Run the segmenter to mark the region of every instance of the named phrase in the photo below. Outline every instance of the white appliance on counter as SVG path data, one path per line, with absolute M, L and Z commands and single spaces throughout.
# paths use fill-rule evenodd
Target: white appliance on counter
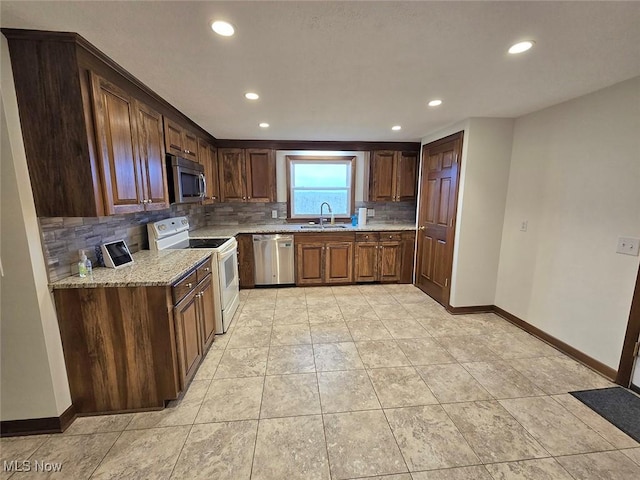
M 212 282 L 214 286 L 214 295 L 216 299 L 215 326 L 216 335 L 226 333 L 239 305 L 239 283 L 237 253 L 237 240 L 233 237 L 197 239 L 189 238 L 189 223 L 187 217 L 174 217 L 147 224 L 150 250 L 180 249 L 191 248 L 206 248 L 212 250 Z

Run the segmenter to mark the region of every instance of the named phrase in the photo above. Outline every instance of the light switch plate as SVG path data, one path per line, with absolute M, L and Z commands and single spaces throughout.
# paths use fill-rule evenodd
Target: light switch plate
M 272 219 L 277 219 L 278 217 L 278 211 L 276 210 L 272 210 L 271 215 L 272 213 Z
M 375 209 L 371 208 L 372 209 L 367 209 L 367 217 L 374 217 L 375 215 Z
M 640 239 L 636 238 L 626 237 L 619 237 L 616 252 L 619 253 L 634 256 L 638 256 L 640 249 Z
M 528 227 L 528 222 L 527 220 L 523 220 L 521 223 L 520 227 L 520 231 L 525 232 L 527 231 Z

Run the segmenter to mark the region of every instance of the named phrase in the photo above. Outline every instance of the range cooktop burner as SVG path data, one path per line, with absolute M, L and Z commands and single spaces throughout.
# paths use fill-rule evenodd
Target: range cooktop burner
M 215 248 L 219 247 L 223 244 L 229 240 L 229 238 L 215 238 L 211 239 L 189 239 L 189 248 Z

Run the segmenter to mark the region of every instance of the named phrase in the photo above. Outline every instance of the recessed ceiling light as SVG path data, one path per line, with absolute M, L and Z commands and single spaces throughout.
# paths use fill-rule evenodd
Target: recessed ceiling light
M 400 125 L 396 125 L 392 127 L 392 130 L 397 131 L 401 130 L 402 127 Z
M 232 36 L 235 32 L 234 27 L 229 23 L 225 21 L 214 21 L 211 23 L 211 27 L 214 32 L 222 36 L 227 36 L 225 37 Z
M 245 98 L 249 99 L 250 100 L 257 100 L 259 97 L 260 96 L 256 93 L 252 92 L 249 92 L 245 93 Z
M 259 124 L 259 127 L 264 128 L 268 128 L 270 126 L 269 123 L 263 122 Z
M 428 102 L 428 106 L 433 107 L 434 107 L 438 106 L 442 104 L 442 100 L 436 99 Z
M 531 49 L 535 42 L 531 41 L 522 41 L 524 42 L 520 42 L 513 45 L 509 48 L 508 53 L 513 54 L 517 54 L 522 53 L 530 49 Z

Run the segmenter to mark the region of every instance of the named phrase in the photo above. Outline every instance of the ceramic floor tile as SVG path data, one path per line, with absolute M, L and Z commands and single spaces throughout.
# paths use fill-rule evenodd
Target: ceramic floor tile
M 282 325 L 275 324 L 271 336 L 271 345 L 294 345 L 311 344 L 311 338 L 309 324 L 304 324 Z
M 264 377 L 246 377 L 248 378 L 225 379 L 213 379 L 194 423 L 202 423 L 226 421 L 259 419 L 259 415 L 263 389 Z
M 558 402 L 569 411 L 587 425 L 597 432 L 614 447 L 618 449 L 627 448 L 640 447 L 638 443 L 615 426 L 585 405 L 570 394 L 563 394 L 551 397 Z
M 388 408 L 437 404 L 437 400 L 417 372 L 414 367 L 397 367 L 395 368 L 381 368 L 367 371 L 383 408 Z
M 330 475 L 323 426 L 322 416 L 312 416 L 266 419 L 260 420 L 258 430 L 253 466 L 252 480 L 330 480 Z
M 402 305 L 392 304 L 384 304 L 382 305 L 372 305 L 372 307 L 378 317 L 382 320 L 404 320 L 413 318 L 409 311 L 406 310 Z
M 485 362 L 467 363 L 461 364 L 484 388 L 496 398 L 512 398 L 529 396 L 544 395 L 543 391 L 539 389 L 523 375 L 516 370 L 512 368 L 506 362 L 501 361 L 497 362 Z
M 435 340 L 443 347 L 459 362 L 486 362 L 499 361 L 500 357 L 492 350 L 487 346 L 483 336 L 438 336 Z
M 358 321 L 347 321 L 347 325 L 353 340 L 358 341 L 387 340 L 393 338 L 382 322 L 378 320 L 370 320 L 358 319 Z
M 447 404 L 442 406 L 483 463 L 504 462 L 546 457 L 550 456 L 527 431 L 498 403 L 493 401 Z
M 396 474 L 380 476 L 366 477 L 360 477 L 356 479 L 349 479 L 352 480 L 412 480 L 411 474 L 407 473 L 401 474 Z
M 324 421 L 332 478 L 339 480 L 368 476 L 401 473 L 406 472 L 407 468 L 383 412 L 379 410 L 372 411 L 329 414 L 324 415 Z
M 484 466 L 470 466 L 468 467 L 460 467 L 447 469 L 443 469 L 423 472 L 416 472 L 412 473 L 412 480 L 493 480 L 491 476 Z
M 273 346 L 269 349 L 269 353 L 266 371 L 267 375 L 297 373 L 306 373 L 315 372 L 315 365 L 313 353 L 313 347 L 310 345 L 292 345 L 290 346 Z
M 492 397 L 487 390 L 482 387 L 461 365 L 455 363 L 451 364 L 442 364 L 418 366 L 416 369 L 440 403 L 466 402 L 480 400 L 490 400 Z
M 166 408 L 156 411 L 142 412 L 134 414 L 133 418 L 127 426 L 127 430 L 138 429 L 146 429 L 151 428 L 193 424 L 211 382 L 210 380 L 205 380 L 201 381 L 193 380 L 182 398 L 176 401 L 171 402 Z
M 481 463 L 478 458 L 441 406 L 437 405 L 413 407 L 385 410 L 387 418 L 400 449 L 410 471 L 415 471 L 472 465 Z
M 29 459 L 31 470 L 23 472 L 16 472 L 10 479 L 48 479 L 83 480 L 90 477 L 93 472 L 119 437 L 120 433 L 116 432 L 85 435 L 55 435 L 46 440 Z M 36 470 L 36 461 L 42 464 L 50 464 L 51 471 Z M 18 458 L 14 457 L 9 460 L 27 460 L 27 457 Z M 3 467 L 3 475 L 8 473 Z M 3 457 L 7 454 L 3 451 Z M 2 445 L 4 450 L 4 441 Z
M 341 308 L 344 306 L 358 306 L 356 305 L 365 306 L 369 306 L 369 304 L 364 296 L 359 293 L 357 294 L 352 294 L 348 295 L 336 294 L 335 297 L 336 301 Z
M 269 346 L 272 327 L 270 326 L 265 326 L 261 327 L 237 327 L 232 333 L 227 345 L 227 348 L 248 348 L 265 347 Z
M 461 329 L 454 317 L 449 315 L 441 315 L 435 316 L 414 316 L 417 320 L 433 337 L 448 336 L 471 336 L 462 329 Z
M 573 480 L 573 478 L 557 461 L 552 458 L 539 459 L 486 465 L 487 470 L 489 471 L 495 480 Z
M 317 381 L 315 373 L 309 373 L 307 374 L 296 374 L 272 376 L 266 377 L 264 387 L 260 417 L 264 418 L 281 417 L 316 414 L 321 413 Z
M 424 303 L 425 298 L 425 294 L 421 292 L 416 292 L 414 293 L 392 293 L 392 296 L 401 304 L 405 306 L 408 304 L 420 304 Z
M 367 293 L 363 293 L 363 295 L 371 306 L 380 305 L 399 305 L 398 301 L 390 294 L 377 293 L 371 294 Z
M 607 450 L 612 450 L 613 446 L 607 442 L 598 434 L 550 397 L 531 397 L 498 401 L 519 423 L 525 427 L 530 434 L 551 454 L 556 456 Z
M 49 435 L 33 435 L 35 436 L 13 437 L 6 437 L 0 438 L 0 463 L 4 466 L 6 462 L 16 461 L 19 462 L 29 459 L 33 453 L 49 439 Z M 4 468 L 0 469 L 0 479 L 5 480 L 10 477 L 13 473 Z
M 290 287 L 285 287 L 283 288 L 278 288 L 276 291 L 277 295 L 276 298 L 278 299 L 286 297 L 298 297 L 305 298 L 304 288 Z
M 77 417 L 69 427 L 65 430 L 64 435 L 74 435 L 113 432 L 117 432 L 124 431 L 133 418 L 135 414 L 115 414 L 113 415 L 104 415 Z
M 420 303 L 407 303 L 403 304 L 404 308 L 415 318 L 429 318 L 448 317 L 452 317 L 441 305 L 434 302 L 425 301 Z
M 285 297 L 277 298 L 276 303 L 276 310 L 287 309 L 302 309 L 302 308 L 306 309 L 307 305 L 306 298 L 301 296 L 295 297 L 291 296 L 289 297 Z
M 336 323 L 324 323 L 311 325 L 311 337 L 313 343 L 328 343 L 352 341 L 352 338 L 345 322 L 341 321 Z
M 520 340 L 520 338 L 525 338 L 515 335 L 503 333 L 499 334 L 486 335 L 487 346 L 503 359 L 524 358 L 531 358 L 551 355 L 555 354 L 555 350 L 542 342 L 538 341 L 532 337 L 532 340 Z
M 121 479 L 128 478 L 132 479 L 143 478 L 150 480 L 169 478 L 190 430 L 190 426 L 180 426 L 153 429 L 125 431 L 118 439 L 92 476 L 91 479 Z
M 254 300 L 250 298 L 250 299 L 246 301 L 244 305 L 241 313 L 250 312 L 264 311 L 269 310 L 274 310 L 276 303 L 275 298 L 271 299 L 258 299 Z
M 416 320 L 412 319 L 392 320 L 388 320 L 380 319 L 390 333 L 395 339 L 427 338 L 431 337 L 430 333 Z
M 409 360 L 414 365 L 425 365 L 445 363 L 453 363 L 457 361 L 433 338 L 416 338 L 414 339 L 406 339 L 398 340 L 398 344 Z
M 307 307 L 304 308 L 284 308 L 282 309 L 276 308 L 274 316 L 274 325 L 299 324 L 308 324 L 309 318 Z
M 355 370 L 351 371 L 323 372 L 318 373 L 318 382 L 323 413 L 334 413 L 363 410 L 380 409 L 381 407 L 369 378 L 366 372 L 362 370 Z
M 345 305 L 341 303 L 339 307 L 345 320 L 349 322 L 349 321 L 372 320 L 379 320 L 372 307 L 367 303 L 365 304 L 355 304 L 357 305 L 349 304 Z
M 194 375 L 194 380 L 200 380 L 211 379 L 214 377 L 216 370 L 224 352 L 224 350 L 210 349 L 205 358 L 199 366 L 195 376 Z
M 340 309 L 337 304 L 318 304 L 309 306 L 309 324 L 315 324 L 328 323 L 343 322 L 344 318 Z
M 396 341 L 394 340 L 386 340 L 381 341 L 356 342 L 356 346 L 363 362 L 366 368 L 394 367 L 401 366 L 409 366 L 411 364 Z
M 258 348 L 245 348 L 227 349 L 222 356 L 215 374 L 215 379 L 226 378 L 261 376 L 265 374 L 269 347 L 260 347 Z
M 620 451 L 614 451 L 610 452 L 602 452 L 570 456 L 562 457 L 558 457 L 557 460 L 576 480 L 628 480 L 640 478 L 640 466 L 634 463 Z
M 245 311 L 240 313 L 237 320 L 236 325 L 244 327 L 254 327 L 269 326 L 273 323 L 274 313 L 273 308 L 268 310 L 258 311 Z
M 637 464 L 640 466 L 640 447 L 635 448 L 622 450 L 621 450 L 626 456 L 632 460 Z
M 258 424 L 258 421 L 240 421 L 236 422 L 216 423 L 194 425 L 189 434 L 177 462 L 171 478 L 177 480 L 206 480 L 210 479 L 223 480 L 249 480 L 250 476 Z
M 345 342 L 341 343 L 314 344 L 314 355 L 316 368 L 317 372 L 324 371 L 351 370 L 358 369 L 364 369 L 364 366 L 360 358 L 354 342 Z

